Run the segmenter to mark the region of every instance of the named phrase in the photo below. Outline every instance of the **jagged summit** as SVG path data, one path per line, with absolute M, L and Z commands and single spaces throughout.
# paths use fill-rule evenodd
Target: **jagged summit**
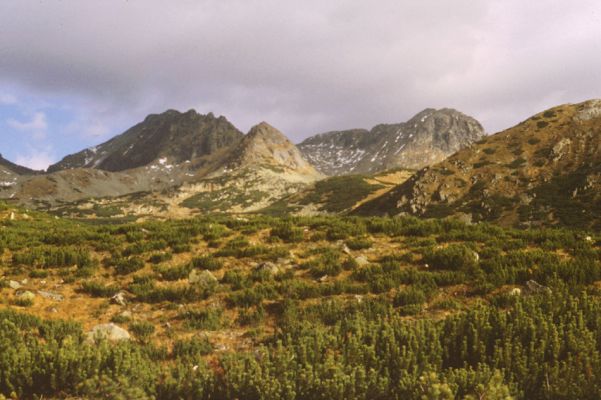
M 407 122 L 394 124 L 378 124 L 370 130 L 358 129 L 330 132 L 311 137 L 299 144 L 299 148 L 306 158 L 322 172 L 328 175 L 342 175 L 354 173 L 373 173 L 395 168 L 416 169 L 439 162 L 460 149 L 469 145 L 485 134 L 480 122 L 456 110 L 446 108 L 438 110 L 429 108 L 418 113 Z
M 78 168 L 93 168 L 111 171 L 121 171 L 147 165 L 160 159 L 165 159 L 174 164 L 192 160 L 196 158 L 209 155 L 224 147 L 237 143 L 243 137 L 242 133 L 223 117 L 216 118 L 212 113 L 205 115 L 199 114 L 194 110 L 190 110 L 184 113 L 174 110 L 169 110 L 160 114 L 152 114 L 146 117 L 144 121 L 136 125 L 120 135 L 102 144 L 68 156 L 58 163 L 51 166 L 48 171 L 52 172 L 60 170 Z
M 514 127 L 483 139 L 434 166 L 422 169 L 409 180 L 383 196 L 363 205 L 357 212 L 365 214 L 392 214 L 408 213 L 431 217 L 442 217 L 450 215 L 463 215 L 474 221 L 489 220 L 511 225 L 557 224 L 598 229 L 601 225 L 601 106 L 601 100 L 591 100 L 578 104 L 569 104 L 555 107 L 539 113 Z

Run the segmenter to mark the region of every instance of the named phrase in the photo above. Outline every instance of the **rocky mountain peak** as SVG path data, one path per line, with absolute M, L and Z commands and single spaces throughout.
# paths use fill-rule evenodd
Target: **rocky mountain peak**
M 375 125 L 370 131 L 358 129 L 320 134 L 307 139 L 298 145 L 301 151 L 319 170 L 328 175 L 342 175 L 354 173 L 373 173 L 395 168 L 417 169 L 440 161 L 462 148 L 468 146 L 483 135 L 484 131 L 480 123 L 471 117 L 452 109 L 437 109 L 427 108 L 417 114 L 408 121 L 403 123 Z
M 102 144 L 68 156 L 49 168 L 50 172 L 67 169 L 80 168 L 93 168 L 116 172 L 147 165 L 161 159 L 168 159 L 170 163 L 176 164 L 213 154 L 219 149 L 233 145 L 242 139 L 243 134 L 223 117 L 216 118 L 212 113 L 205 115 L 200 114 L 193 110 L 182 113 L 176 110 L 168 110 L 160 114 L 152 114 L 148 116 L 141 122 L 120 135 Z
M 263 121 L 256 125 L 252 127 L 246 136 L 246 140 L 258 141 L 262 141 L 266 143 L 293 145 L 284 134 L 266 122 Z
M 236 168 L 250 166 L 260 166 L 258 165 L 277 167 L 292 171 L 317 176 L 321 176 L 311 164 L 304 159 L 301 153 L 298 149 L 282 132 L 265 122 L 261 122 L 251 128 L 239 145 L 233 152 L 228 163 L 230 168 Z

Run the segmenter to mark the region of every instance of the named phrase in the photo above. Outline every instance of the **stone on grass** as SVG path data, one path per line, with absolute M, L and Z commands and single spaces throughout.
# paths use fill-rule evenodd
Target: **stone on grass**
M 113 323 L 104 324 L 96 325 L 91 331 L 87 333 L 87 340 L 90 342 L 95 342 L 99 340 L 106 340 L 114 342 L 123 341 L 128 341 L 132 338 L 128 331 L 118 326 Z

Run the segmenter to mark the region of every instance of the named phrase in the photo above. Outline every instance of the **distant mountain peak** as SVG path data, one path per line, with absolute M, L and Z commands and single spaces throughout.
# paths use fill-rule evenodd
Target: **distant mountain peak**
M 322 176 L 308 161 L 304 159 L 301 153 L 295 145 L 280 131 L 266 122 L 261 122 L 251 128 L 248 133 L 234 151 L 233 155 L 229 161 L 230 166 L 236 167 L 264 165 L 283 168 L 317 177 Z
M 246 140 L 259 140 L 270 141 L 276 143 L 284 143 L 286 142 L 291 143 L 287 137 L 281 132 L 277 129 L 268 123 L 263 121 L 256 125 L 252 127 L 246 136 Z
M 93 168 L 116 172 L 148 165 L 162 158 L 167 158 L 174 163 L 179 163 L 189 161 L 195 158 L 207 156 L 222 148 L 233 145 L 242 139 L 243 134 L 224 117 L 217 118 L 211 113 L 204 115 L 198 113 L 192 109 L 184 113 L 171 109 L 159 114 L 150 114 L 140 123 L 134 126 L 123 133 L 102 144 L 68 156 L 49 168 L 50 172 L 67 169 L 80 168 Z
M 326 175 L 341 175 L 355 173 L 373 173 L 395 168 L 417 169 L 440 161 L 462 148 L 478 140 L 485 132 L 478 121 L 456 110 L 447 108 L 439 109 L 428 108 L 421 111 L 406 122 L 393 124 L 380 124 L 373 127 L 370 131 L 359 129 L 319 134 L 309 138 L 299 144 L 299 148 L 307 159 Z

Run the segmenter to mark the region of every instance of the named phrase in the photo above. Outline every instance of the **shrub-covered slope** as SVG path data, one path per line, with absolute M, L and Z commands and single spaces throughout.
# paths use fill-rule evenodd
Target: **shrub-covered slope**
M 231 399 L 421 399 L 425 398 L 496 399 L 597 399 L 601 394 L 601 299 L 598 287 L 601 277 L 599 235 L 554 229 L 518 231 L 485 224 L 469 225 L 450 220 L 329 217 L 295 218 L 252 218 L 206 217 L 187 220 L 134 223 L 78 222 L 5 207 L 0 210 L 0 244 L 2 248 L 0 332 L 0 395 L 18 398 L 42 398 Z M 130 339 L 111 343 L 87 334 L 110 322 L 129 332 Z

